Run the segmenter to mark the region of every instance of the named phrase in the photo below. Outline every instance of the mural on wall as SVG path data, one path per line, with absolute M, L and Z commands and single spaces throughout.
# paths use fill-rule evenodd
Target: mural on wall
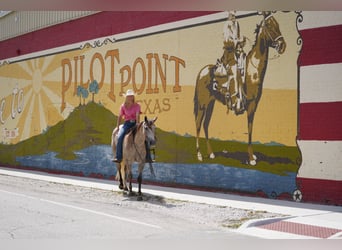
M 236 21 L 235 14 L 230 12 L 224 33 L 224 50 L 223 55 L 216 65 L 206 65 L 200 72 L 197 78 L 196 82 L 194 102 L 194 111 L 196 123 L 196 131 L 197 133 L 196 142 L 198 154 L 198 159 L 202 162 L 202 155 L 199 149 L 199 135 L 202 123 L 205 131 L 205 135 L 207 142 L 208 152 L 211 158 L 215 158 L 208 139 L 208 128 L 213 112 L 214 104 L 216 100 L 227 106 L 228 110 L 234 110 L 235 115 L 242 114 L 246 110 L 247 114 L 248 130 L 248 144 L 249 164 L 256 165 L 256 161 L 257 157 L 253 154 L 252 144 L 252 136 L 254 116 L 261 97 L 264 79 L 268 62 L 269 48 L 273 48 L 280 54 L 284 53 L 286 46 L 285 41 L 279 29 L 279 25 L 270 12 L 263 12 L 264 18 L 255 31 L 256 35 L 255 43 L 246 56 L 243 50 L 245 39 L 243 41 L 240 36 L 239 23 Z
M 0 164 L 7 166 L 40 169 L 47 171 L 102 178 L 114 178 L 116 170 L 110 145 L 111 133 L 116 124 L 119 107 L 125 98 L 121 95 L 129 88 L 137 93 L 136 100 L 141 104 L 143 115 L 158 118 L 155 177 L 151 176 L 148 167 L 144 173 L 144 180 L 168 185 L 194 187 L 226 191 L 235 191 L 268 197 L 290 199 L 296 187 L 295 179 L 300 163 L 300 153 L 296 144 L 298 104 L 298 69 L 297 60 L 300 50 L 298 42 L 297 14 L 293 12 L 252 12 L 248 13 L 227 12 L 217 15 L 214 19 L 166 30 L 162 26 L 133 33 L 121 34 L 86 42 L 72 48 L 57 48 L 53 51 L 11 60 L 0 65 L 0 128 L 2 132 L 0 148 Z

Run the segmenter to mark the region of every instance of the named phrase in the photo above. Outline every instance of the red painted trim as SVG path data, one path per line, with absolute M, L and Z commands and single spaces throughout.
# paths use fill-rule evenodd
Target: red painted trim
M 323 204 L 336 205 L 342 205 L 342 195 L 341 197 L 342 189 L 342 181 L 330 180 L 317 179 L 297 177 L 296 180 L 297 184 L 297 188 L 301 191 L 302 195 L 302 202 L 311 202 Z
M 342 52 L 341 48 L 342 40 L 342 25 L 336 25 L 327 27 L 308 29 L 299 31 L 302 38 L 303 42 L 302 50 L 299 57 L 299 66 L 315 65 L 320 64 L 338 63 L 342 62 Z
M 133 11 L 129 12 L 119 11 L 105 11 L 88 16 L 49 27 L 0 42 L 1 53 L 0 54 L 0 59 L 4 59 L 30 53 L 58 47 L 69 44 L 85 41 L 111 35 L 140 29 L 171 22 L 217 13 L 213 11 Z
M 300 126 L 299 131 L 299 140 L 342 140 L 342 120 L 341 116 L 342 112 L 342 102 L 329 102 L 327 103 L 301 103 L 299 107 L 299 122 Z

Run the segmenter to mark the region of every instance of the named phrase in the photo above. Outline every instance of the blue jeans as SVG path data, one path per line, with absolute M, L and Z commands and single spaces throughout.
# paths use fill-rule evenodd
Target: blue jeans
M 122 128 L 119 130 L 117 146 L 116 152 L 116 156 L 117 160 L 122 160 L 123 156 L 123 144 L 124 138 L 127 133 L 130 129 L 136 125 L 136 122 L 129 121 L 125 121 Z

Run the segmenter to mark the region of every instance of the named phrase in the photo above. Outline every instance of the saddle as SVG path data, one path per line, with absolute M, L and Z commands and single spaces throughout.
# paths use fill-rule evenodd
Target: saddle
M 132 134 L 133 138 L 134 141 L 135 136 L 137 131 L 138 125 L 136 124 L 135 126 L 131 128 L 127 131 L 126 136 L 127 136 L 131 134 Z
M 242 88 L 240 85 L 241 90 L 235 92 L 237 93 L 232 93 L 230 86 L 231 83 L 230 78 L 232 75 L 231 69 L 229 67 L 225 68 L 222 60 L 218 59 L 215 66 L 210 69 L 210 78 L 211 80 L 210 85 L 211 87 L 209 88 L 212 95 L 214 95 L 216 99 L 225 105 L 227 105 L 228 111 L 230 110 L 234 111 L 235 115 L 239 115 L 243 114 L 246 109 L 246 97 Z M 244 70 L 245 66 L 243 61 L 239 60 L 237 62 L 238 69 L 236 69 L 240 71 L 240 76 L 243 81 L 244 75 Z
M 131 133 L 133 136 L 133 141 L 137 130 L 137 125 L 135 125 L 135 126 L 129 129 L 126 134 L 125 137 L 130 135 Z M 122 128 L 123 125 L 120 125 L 118 130 L 115 133 L 115 135 L 114 140 L 116 146 L 118 139 L 118 137 L 119 133 Z

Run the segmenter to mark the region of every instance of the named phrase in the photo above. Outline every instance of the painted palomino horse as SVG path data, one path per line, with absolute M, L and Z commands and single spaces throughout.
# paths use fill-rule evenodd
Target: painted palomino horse
M 138 124 L 136 128 L 127 134 L 124 139 L 123 146 L 123 158 L 121 163 L 117 163 L 117 178 L 120 182 L 119 187 L 122 190 L 129 191 L 129 194 L 132 194 L 132 164 L 137 161 L 138 165 L 138 200 L 142 200 L 141 186 L 142 180 L 142 174 L 146 160 L 146 152 L 145 141 L 151 145 L 155 145 L 156 141 L 155 132 L 155 122 L 157 118 L 150 120 L 145 117 L 144 121 Z M 113 153 L 115 156 L 116 152 L 117 136 L 119 129 L 116 128 L 113 130 L 111 144 Z M 129 187 L 127 187 L 127 179 L 129 183 Z
M 284 53 L 286 46 L 285 41 L 280 31 L 278 23 L 271 13 L 263 12 L 263 19 L 256 29 L 256 39 L 252 48 L 249 52 L 246 58 L 245 78 L 242 85 L 247 113 L 248 131 L 248 153 L 250 165 L 256 165 L 256 157 L 253 152 L 252 143 L 253 120 L 260 99 L 262 94 L 263 83 L 267 67 L 269 51 L 269 47 L 273 48 L 280 54 Z M 220 92 L 213 84 L 219 83 L 222 87 L 222 83 L 229 81 L 227 76 L 222 77 L 216 76 L 213 82 L 214 72 L 218 70 L 218 64 L 215 65 L 207 65 L 200 71 L 197 77 L 194 99 L 194 111 L 196 126 L 196 144 L 198 160 L 202 161 L 202 156 L 199 145 L 199 137 L 202 124 L 204 129 L 207 145 L 207 150 L 208 154 L 211 159 L 215 158 L 208 137 L 208 129 L 214 106 L 216 100 L 226 105 L 229 100 L 226 99 L 227 93 Z M 222 58 L 225 58 L 226 49 Z M 238 74 L 241 80 L 241 75 Z

